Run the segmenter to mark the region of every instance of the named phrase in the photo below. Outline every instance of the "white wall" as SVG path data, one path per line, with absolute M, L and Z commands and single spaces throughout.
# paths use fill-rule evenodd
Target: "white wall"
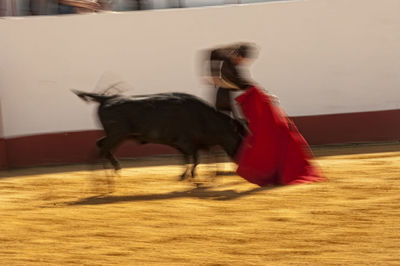
M 75 131 L 97 128 L 94 112 L 95 106 L 85 104 L 70 92 L 71 88 L 92 91 L 101 78 L 100 86 L 117 78 L 123 79 L 134 94 L 153 93 L 165 91 L 184 91 L 193 93 L 211 101 L 211 89 L 200 81 L 198 73 L 198 56 L 201 49 L 236 41 L 253 41 L 262 49 L 251 69 L 254 79 L 261 85 L 280 97 L 283 108 L 292 116 L 400 109 L 400 15 L 400 0 L 310 0 L 306 1 L 275 2 L 247 5 L 116 13 L 0 19 L 0 103 L 2 107 L 4 137 L 10 137 L 52 132 Z

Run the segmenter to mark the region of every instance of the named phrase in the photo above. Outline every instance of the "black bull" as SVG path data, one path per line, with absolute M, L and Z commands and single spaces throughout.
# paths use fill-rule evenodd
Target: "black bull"
M 182 153 L 186 164 L 190 164 L 190 156 L 193 160 L 193 165 L 191 171 L 191 177 L 195 176 L 195 169 L 198 163 L 198 150 L 207 150 L 211 147 L 219 146 L 233 159 L 241 143 L 246 130 L 239 121 L 221 112 L 195 96 L 183 93 L 167 93 L 130 97 L 118 95 L 110 96 L 99 94 L 74 91 L 79 97 L 86 101 L 99 102 L 98 113 L 99 119 L 104 129 L 106 136 L 97 141 L 100 158 L 107 158 L 116 170 L 120 169 L 120 165 L 112 153 L 113 148 L 126 139 L 132 139 L 142 144 L 149 143 L 163 144 L 173 147 Z M 181 176 L 182 180 L 186 177 L 189 167 L 187 167 Z

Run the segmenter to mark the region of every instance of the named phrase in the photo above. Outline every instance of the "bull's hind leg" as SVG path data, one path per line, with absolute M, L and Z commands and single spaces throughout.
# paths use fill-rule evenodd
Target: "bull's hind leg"
M 120 142 L 120 138 L 113 138 L 105 137 L 103 138 L 98 140 L 96 144 L 100 149 L 99 157 L 108 159 L 108 160 L 112 165 L 115 170 L 120 170 L 121 168 L 120 164 L 118 161 L 111 152 L 112 149 Z
M 110 152 L 108 152 L 105 154 L 105 158 L 107 158 L 113 166 L 116 171 L 121 169 L 120 163 L 116 159 L 114 155 Z

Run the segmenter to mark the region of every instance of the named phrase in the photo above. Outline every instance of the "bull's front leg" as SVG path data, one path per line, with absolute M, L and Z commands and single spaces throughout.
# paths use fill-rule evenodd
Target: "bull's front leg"
M 185 167 L 185 171 L 181 174 L 180 179 L 181 180 L 182 180 L 186 179 L 188 171 L 189 171 L 189 166 L 188 166 L 190 162 L 190 158 L 189 155 L 185 154 L 183 154 L 184 164 L 186 168 Z
M 120 170 L 121 168 L 120 164 L 113 154 L 111 152 L 107 152 L 105 155 L 105 156 L 110 162 L 116 171 Z
M 191 177 L 194 178 L 195 176 L 195 170 L 198 164 L 198 152 L 196 152 L 198 151 L 194 152 L 192 156 L 193 160 L 193 165 L 191 171 Z

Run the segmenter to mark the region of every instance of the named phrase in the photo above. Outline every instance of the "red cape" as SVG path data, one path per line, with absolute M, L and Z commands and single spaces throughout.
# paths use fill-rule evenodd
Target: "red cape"
M 323 180 L 320 170 L 310 162 L 313 156 L 308 144 L 294 124 L 279 107 L 271 103 L 270 97 L 264 92 L 256 87 L 252 87 L 236 99 L 248 121 L 248 126 L 251 132 L 244 140 L 236 158 L 238 166 L 237 170 L 237 174 L 249 181 L 260 186 L 273 185 L 282 185 L 314 182 Z

